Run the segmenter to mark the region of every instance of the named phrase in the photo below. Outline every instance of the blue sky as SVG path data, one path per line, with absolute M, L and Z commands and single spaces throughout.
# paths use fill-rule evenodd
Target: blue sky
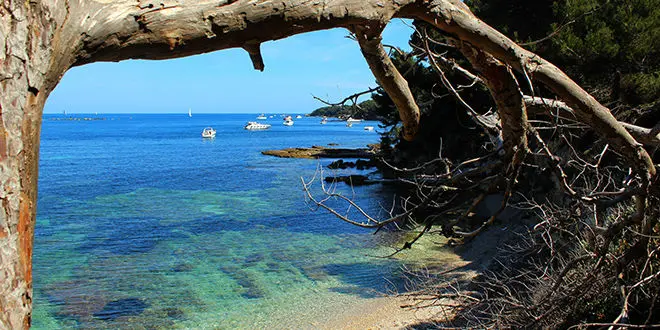
M 312 94 L 333 101 L 338 101 L 349 95 L 376 85 L 375 80 L 361 54 L 357 42 L 344 37 L 349 33 L 343 29 L 334 29 L 293 36 L 285 39 L 262 44 L 262 53 L 266 67 L 264 73 L 254 70 L 246 52 L 241 49 L 232 49 L 179 59 L 160 61 L 133 60 L 116 63 L 97 63 L 73 68 L 67 72 L 58 86 L 51 94 L 44 109 L 44 113 L 95 113 L 185 113 L 191 108 L 194 113 L 306 113 L 324 105 L 312 98 Z M 384 43 L 399 46 L 409 51 L 407 42 L 412 31 L 408 23 L 395 18 L 388 26 L 383 35 Z

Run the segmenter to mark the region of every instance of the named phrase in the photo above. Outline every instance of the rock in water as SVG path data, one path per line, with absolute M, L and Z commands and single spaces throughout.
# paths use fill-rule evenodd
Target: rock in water
M 113 301 L 106 304 L 102 310 L 94 314 L 94 317 L 102 320 L 111 321 L 115 319 L 124 316 L 140 315 L 148 306 L 145 302 L 140 299 L 136 298 L 127 298 Z

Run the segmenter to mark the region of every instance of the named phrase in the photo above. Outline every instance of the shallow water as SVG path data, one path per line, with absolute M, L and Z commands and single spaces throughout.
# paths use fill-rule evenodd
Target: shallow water
M 362 130 L 363 123 L 347 128 L 341 123 L 320 124 L 317 118 L 297 119 L 292 127 L 282 126 L 279 118 L 267 120 L 274 125 L 269 131 L 243 131 L 242 126 L 256 115 L 182 115 L 102 115 L 107 120 L 91 121 L 56 120 L 61 115 L 45 115 L 42 132 L 37 223 L 34 250 L 34 304 L 33 325 L 35 329 L 73 328 L 220 328 L 289 327 L 302 324 L 327 307 L 369 297 L 401 286 L 398 261 L 370 257 L 392 252 L 373 232 L 346 224 L 325 212 L 311 210 L 304 200 L 299 177 L 311 178 L 319 165 L 327 165 L 331 160 L 284 159 L 261 155 L 261 150 L 337 143 L 344 148 L 361 147 L 378 141 L 378 133 Z M 392 200 L 380 185 L 351 188 L 341 187 L 344 193 L 355 197 L 372 214 L 382 213 Z M 218 129 L 214 140 L 201 139 L 201 130 L 208 125 Z

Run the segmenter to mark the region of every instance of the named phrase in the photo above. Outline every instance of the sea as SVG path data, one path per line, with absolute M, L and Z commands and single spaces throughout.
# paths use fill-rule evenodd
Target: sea
M 256 114 L 181 114 L 44 115 L 41 136 L 37 223 L 35 231 L 33 270 L 34 276 L 33 329 L 156 329 L 313 328 L 316 320 L 354 303 L 406 288 L 402 260 L 381 258 L 393 252 L 398 242 L 391 232 L 360 228 L 344 222 L 306 199 L 302 183 L 314 180 L 309 189 L 319 199 L 325 198 L 320 180 L 325 175 L 363 174 L 378 177 L 372 170 L 348 169 L 335 173 L 325 167 L 334 160 L 279 158 L 261 154 L 261 150 L 332 145 L 343 148 L 359 148 L 379 141 L 378 122 L 360 122 L 349 128 L 341 121 L 320 125 L 320 118 L 304 117 L 291 126 L 283 126 L 280 113 L 264 121 L 273 127 L 262 131 L 243 130 L 246 122 L 255 120 Z M 347 196 L 373 217 L 387 218 L 395 196 L 389 187 L 382 185 L 355 186 L 324 183 L 324 189 Z M 326 201 L 340 213 L 361 221 L 358 210 L 336 199 Z M 203 139 L 200 132 L 209 125 L 217 130 L 215 139 Z M 374 132 L 362 129 L 366 125 L 377 127 Z

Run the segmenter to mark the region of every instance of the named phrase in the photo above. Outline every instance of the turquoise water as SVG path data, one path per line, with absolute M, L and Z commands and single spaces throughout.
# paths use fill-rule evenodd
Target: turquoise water
M 344 223 L 325 212 L 310 209 L 304 200 L 299 177 L 311 178 L 319 165 L 326 165 L 332 160 L 284 159 L 261 155 L 261 150 L 337 143 L 344 148 L 361 147 L 378 141 L 377 133 L 362 130 L 364 123 L 347 128 L 341 123 L 320 124 L 317 118 L 298 119 L 292 127 L 283 126 L 280 119 L 269 119 L 273 127 L 267 131 L 246 131 L 241 127 L 256 115 L 181 115 L 104 115 L 105 121 L 65 121 L 58 115 L 45 115 L 42 130 L 37 223 L 34 250 L 34 306 L 33 325 L 35 329 L 74 328 L 219 328 L 296 327 L 323 313 L 332 312 L 324 308 L 356 299 L 370 298 L 400 285 L 399 262 L 371 257 L 390 253 L 381 236 Z M 351 196 L 373 214 L 382 214 L 393 199 L 379 186 L 348 188 L 340 185 L 339 190 Z M 208 125 L 218 129 L 214 140 L 201 139 L 201 130 Z

